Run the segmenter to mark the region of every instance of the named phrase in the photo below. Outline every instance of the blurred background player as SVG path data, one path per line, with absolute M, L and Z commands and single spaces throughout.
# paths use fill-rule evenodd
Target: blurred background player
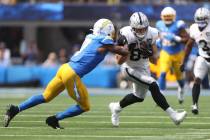
M 130 53 L 127 57 L 119 55 L 116 56 L 118 64 L 123 64 L 122 67 L 124 75 L 131 81 L 133 82 L 133 92 L 126 95 L 123 99 L 118 102 L 115 102 L 108 104 L 112 114 L 111 119 L 113 126 L 119 126 L 119 113 L 126 107 L 132 104 L 139 102 L 143 102 L 145 97 L 148 90 L 151 92 L 152 97 L 156 104 L 162 108 L 169 116 L 173 120 L 176 125 L 180 124 L 186 116 L 186 111 L 181 112 L 179 113 L 170 107 L 164 96 L 161 93 L 157 83 L 156 83 L 155 79 L 151 77 L 149 66 L 149 58 L 154 63 L 156 59 L 157 47 L 156 49 L 155 42 L 158 37 L 158 30 L 149 26 L 149 22 L 145 14 L 141 12 L 134 12 L 130 18 L 130 26 L 126 26 L 120 29 L 120 35 L 118 41 L 118 45 L 123 45 L 126 49 L 128 46 Z
M 193 98 L 192 113 L 194 114 L 198 114 L 199 112 L 198 107 L 198 103 L 200 92 L 200 86 L 201 82 L 205 77 L 209 70 L 210 66 L 210 27 L 209 23 L 210 19 L 210 13 L 208 9 L 206 8 L 200 8 L 195 11 L 194 19 L 195 23 L 190 26 L 190 38 L 186 45 L 186 51 L 185 60 L 187 60 L 187 58 L 193 46 L 194 42 L 198 45 L 198 51 L 199 55 L 196 59 L 195 65 L 194 68 L 194 84 L 192 90 L 192 100 Z M 183 64 L 182 69 L 183 67 L 186 64 Z
M 183 43 L 187 43 L 186 42 L 189 38 L 189 37 L 185 29 L 186 26 L 183 20 L 176 20 L 176 11 L 171 7 L 165 7 L 161 12 L 161 20 L 156 23 L 156 27 L 160 32 L 160 39 L 158 43 L 162 46 L 159 47 L 161 48 L 160 57 L 160 76 L 158 80 L 158 81 L 161 91 L 164 91 L 166 88 L 166 74 L 169 70 L 173 70 L 173 72 L 176 77 L 176 79 L 178 83 L 178 100 L 180 104 L 184 101 L 184 83 L 183 74 L 180 70 L 180 64 L 182 63 L 184 55 L 184 50 L 183 52 L 184 47 Z
M 81 49 L 72 56 L 69 62 L 62 65 L 57 72 L 56 76 L 50 81 L 45 90 L 42 94 L 33 96 L 24 101 L 17 106 L 13 105 L 8 105 L 4 119 L 4 126 L 7 128 L 12 118 L 20 112 L 37 105 L 48 102 L 55 98 L 58 95 L 66 88 L 69 95 L 72 98 L 76 101 L 76 105 L 70 106 L 66 111 L 60 112 L 53 116 L 51 116 L 46 119 L 46 123 L 50 126 L 55 129 L 61 129 L 60 124 L 59 126 L 59 121 L 69 117 L 73 117 L 78 115 L 89 110 L 90 106 L 88 94 L 86 87 L 81 80 L 83 76 L 93 70 L 104 58 L 109 51 L 115 53 L 123 55 L 127 55 L 129 51 L 118 46 L 114 46 L 115 29 L 111 21 L 107 19 L 99 19 L 94 25 L 92 34 L 87 35 L 82 45 Z

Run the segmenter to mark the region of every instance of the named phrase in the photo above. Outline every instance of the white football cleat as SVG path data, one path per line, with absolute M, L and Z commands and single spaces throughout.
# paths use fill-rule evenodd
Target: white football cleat
M 118 127 L 119 125 L 119 114 L 121 110 L 120 105 L 119 107 L 119 103 L 110 103 L 109 106 L 109 108 L 111 112 L 111 121 L 113 126 Z
M 178 92 L 177 97 L 180 104 L 182 104 L 184 101 L 184 89 L 179 87 L 178 88 Z
M 187 116 L 187 112 L 186 111 L 180 112 L 175 111 L 175 112 L 170 115 L 171 118 L 176 125 L 179 125 L 185 118 Z
M 198 106 L 199 105 L 196 104 L 192 105 L 192 112 L 195 116 L 196 115 L 199 113 Z

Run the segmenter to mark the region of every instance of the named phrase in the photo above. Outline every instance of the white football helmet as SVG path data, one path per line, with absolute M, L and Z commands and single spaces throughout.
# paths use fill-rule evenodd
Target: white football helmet
M 115 29 L 113 23 L 108 19 L 98 19 L 100 20 L 96 21 L 92 30 L 94 35 L 110 36 L 110 37 L 114 39 L 115 33 Z
M 210 13 L 208 9 L 203 7 L 202 8 L 198 8 L 195 13 L 194 17 L 194 21 L 197 23 L 200 30 L 204 29 L 208 24 L 210 19 Z
M 170 24 L 174 22 L 176 18 L 176 13 L 175 9 L 174 9 L 171 7 L 165 7 L 161 12 L 161 17 L 162 21 L 166 24 Z
M 141 12 L 136 12 L 132 14 L 130 18 L 130 25 L 133 30 L 134 33 L 136 37 L 140 38 L 138 39 L 143 39 L 146 35 L 148 30 L 149 22 L 146 15 Z

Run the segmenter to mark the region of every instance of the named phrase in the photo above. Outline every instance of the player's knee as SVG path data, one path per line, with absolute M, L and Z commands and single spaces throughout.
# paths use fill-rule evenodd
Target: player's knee
M 127 99 L 134 102 L 134 103 L 137 102 L 143 102 L 144 100 L 144 98 L 139 97 L 136 95 L 132 93 L 131 93 L 127 95 Z
M 159 88 L 156 82 L 152 82 L 149 86 L 149 90 L 153 93 L 153 91 L 155 91 L 159 90 Z
M 50 96 L 46 96 L 45 94 L 43 95 L 45 102 L 46 103 L 50 102 L 53 98 Z
M 143 102 L 145 100 L 141 98 L 139 98 L 137 96 L 136 101 L 137 102 Z
M 201 84 L 201 79 L 197 77 L 196 77 L 194 81 L 196 85 L 197 84 Z
M 85 111 L 83 112 L 86 112 L 90 110 L 90 105 L 85 105 L 83 106 L 80 107 Z

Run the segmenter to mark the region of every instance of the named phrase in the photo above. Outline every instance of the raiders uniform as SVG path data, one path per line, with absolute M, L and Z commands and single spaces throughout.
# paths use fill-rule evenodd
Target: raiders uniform
M 141 47 L 145 48 L 146 44 L 146 48 L 150 51 L 152 51 L 152 46 L 155 42 L 158 37 L 158 30 L 149 26 L 148 29 L 146 36 L 143 38 L 145 39 L 140 40 L 135 36 L 130 26 L 127 26 L 120 29 L 120 36 L 118 40 L 118 44 L 121 45 L 126 45 L 127 43 L 130 53 L 128 57 L 128 58 L 124 64 L 122 64 L 122 70 L 123 74 L 125 74 L 127 78 L 133 82 L 133 94 L 138 97 L 142 99 L 144 99 L 149 85 L 150 84 L 155 81 L 155 79 L 151 77 L 150 73 L 149 64 L 149 56 L 143 55 L 145 54 L 141 52 Z
M 208 71 L 208 70 L 210 67 L 210 24 L 202 31 L 200 31 L 197 24 L 195 23 L 191 25 L 190 30 L 190 37 L 195 40 L 195 41 L 198 46 L 198 51 L 199 55 L 196 59 L 195 65 L 194 68 L 194 73 L 195 77 L 197 77 L 201 79 L 203 79 Z

